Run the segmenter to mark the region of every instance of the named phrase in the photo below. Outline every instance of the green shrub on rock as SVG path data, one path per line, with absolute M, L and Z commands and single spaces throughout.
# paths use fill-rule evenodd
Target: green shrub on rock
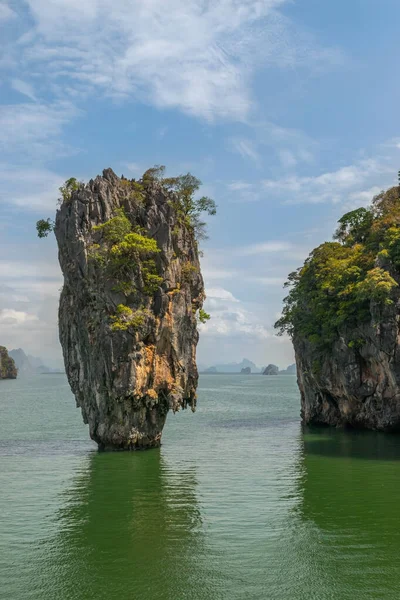
M 399 188 L 395 187 L 374 197 L 370 207 L 358 209 L 345 214 L 339 221 L 339 226 L 335 234 L 336 241 L 324 243 L 312 251 L 302 267 L 289 275 L 286 285 L 291 289 L 285 300 L 282 316 L 275 325 L 281 334 L 285 332 L 291 336 L 303 338 L 321 348 L 327 348 L 338 338 L 343 327 L 355 327 L 371 319 L 371 301 L 382 312 L 385 306 L 392 305 L 395 291 L 398 287 L 400 263 L 400 205 Z M 351 347 L 360 347 L 358 339 Z M 374 311 L 375 318 L 378 311 Z

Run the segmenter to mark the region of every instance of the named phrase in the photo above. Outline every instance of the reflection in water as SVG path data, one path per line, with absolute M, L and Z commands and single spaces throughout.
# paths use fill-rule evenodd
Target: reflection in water
M 327 583 L 336 598 L 397 598 L 400 594 L 400 522 L 398 517 L 400 502 L 400 437 L 381 433 L 322 429 L 305 432 L 303 438 L 303 477 L 300 481 L 300 517 L 305 528 L 304 564 L 314 565 L 314 571 L 321 579 L 322 589 Z
M 54 593 L 54 597 L 62 599 L 106 598 L 125 599 L 156 598 L 171 599 L 192 598 L 191 589 L 196 589 L 196 598 L 210 598 L 206 582 L 202 585 L 192 579 L 202 575 L 201 558 L 204 554 L 201 518 L 195 494 L 196 481 L 193 469 L 181 470 L 170 468 L 156 449 L 145 453 L 95 454 L 91 456 L 87 473 L 78 478 L 66 498 L 66 505 L 59 514 L 61 532 L 56 541 L 56 568 L 63 576 L 58 578 L 60 587 Z M 192 569 L 193 559 L 201 563 Z
M 302 432 L 298 419 L 298 391 L 293 378 L 234 377 L 209 375 L 209 388 L 195 418 L 184 413 L 168 422 L 162 449 L 142 453 L 92 454 L 84 433 L 67 416 L 74 410 L 68 395 L 61 413 L 59 397 L 50 388 L 47 396 L 23 394 L 2 401 L 0 434 L 0 599 L 10 600 L 388 600 L 400 599 L 400 529 L 399 525 L 400 487 L 400 436 L 324 429 Z

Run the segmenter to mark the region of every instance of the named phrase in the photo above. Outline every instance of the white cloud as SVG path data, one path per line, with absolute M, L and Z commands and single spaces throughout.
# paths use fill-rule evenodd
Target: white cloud
M 4 2 L 4 3 L 0 4 L 0 23 L 3 21 L 8 21 L 8 20 L 16 17 L 16 13 L 12 10 L 8 4 Z
M 373 186 L 366 189 L 361 189 L 351 193 L 346 197 L 342 205 L 342 211 L 344 212 L 353 210 L 362 206 L 367 206 L 371 204 L 371 200 L 384 189 L 386 189 L 389 185 L 393 184 L 388 178 L 382 186 Z M 390 174 L 392 175 L 394 171 L 392 170 Z
M 287 251 L 292 248 L 291 244 L 287 242 L 275 241 L 266 241 L 268 242 L 263 242 L 246 246 L 240 247 L 232 251 L 233 254 L 240 256 L 252 256 L 262 254 L 275 253 L 279 253 Z
M 258 276 L 251 276 L 246 279 L 250 281 L 264 285 L 271 286 L 276 286 L 283 287 L 284 283 L 285 283 L 286 279 L 285 277 L 274 277 L 264 276 L 266 277 Z
M 20 294 L 14 289 L 6 285 L 0 284 L 0 302 L 3 306 L 4 302 L 11 303 L 9 302 L 16 303 L 25 303 L 29 302 L 29 298 L 25 295 Z
M 235 181 L 228 184 L 228 189 L 232 190 L 233 191 L 244 191 L 249 190 L 253 188 L 253 184 L 247 182 L 239 181 Z
M 249 310 L 228 290 L 221 288 L 208 289 L 205 308 L 211 312 L 211 320 L 199 327 L 201 336 L 214 337 L 238 337 L 243 336 L 256 339 L 266 339 L 274 336 L 261 321 Z
M 9 348 L 21 347 L 28 353 L 43 356 L 44 362 L 52 366 L 61 366 L 62 362 L 60 345 L 58 340 L 57 321 L 57 314 L 59 298 L 59 289 L 61 285 L 61 274 L 55 265 L 32 259 L 31 264 L 27 261 L 0 261 L 0 323 L 1 343 Z
M 298 160 L 293 152 L 289 150 L 285 149 L 279 151 L 279 157 L 283 166 L 287 169 L 293 168 L 294 167 L 298 164 Z
M 231 292 L 223 288 L 218 287 L 220 288 L 208 288 L 207 291 L 207 297 L 222 300 L 228 300 L 235 303 L 239 302 L 239 300 L 235 298 Z
M 36 98 L 33 86 L 30 84 L 26 82 L 19 79 L 13 79 L 11 82 L 12 88 L 15 90 L 31 99 L 31 100 L 36 101 Z
M 360 192 L 359 188 L 379 178 L 387 180 L 389 175 L 393 175 L 393 165 L 384 160 L 370 159 L 340 168 L 334 171 L 323 173 L 319 175 L 303 177 L 293 176 L 275 180 L 267 179 L 262 182 L 264 189 L 285 196 L 285 203 L 293 204 L 300 203 L 316 203 L 329 202 L 336 203 L 341 202 L 352 195 L 355 199 Z
M 10 325 L 20 325 L 29 322 L 38 320 L 37 316 L 22 311 L 18 311 L 13 309 L 0 309 L 0 324 L 5 326 Z
M 214 268 L 210 266 L 206 260 L 202 260 L 202 273 L 204 278 L 206 282 L 211 281 L 219 281 L 222 279 L 230 279 L 234 278 L 238 273 L 234 270 L 223 268 Z
M 28 296 L 33 294 L 41 297 L 45 296 L 48 298 L 52 297 L 58 300 L 62 286 L 62 279 L 61 270 L 56 267 L 52 271 L 54 280 L 44 280 L 39 278 L 38 280 L 30 280 L 26 279 L 19 281 L 12 281 L 13 288 L 17 291 L 19 290 L 28 295 L 19 297 L 18 300 L 21 301 L 21 298 L 27 298 Z M 47 273 L 49 273 L 49 269 L 47 269 Z
M 40 279 L 51 278 L 61 279 L 61 272 L 57 265 L 47 261 L 35 261 L 33 262 L 13 260 L 0 260 L 0 278 L 11 280 L 27 278 L 36 278 Z M 14 287 L 15 283 L 11 285 Z
M 249 159 L 257 165 L 261 164 L 260 163 L 260 157 L 255 147 L 255 144 L 250 140 L 242 138 L 232 138 L 228 141 L 228 145 L 231 150 L 241 155 L 242 158 Z
M 367 204 L 371 202 L 371 199 L 382 191 L 382 188 L 377 186 L 373 186 L 368 189 L 355 192 L 349 195 L 349 199 L 351 202 L 358 205 L 363 204 Z
M 21 63 L 29 73 L 33 66 L 45 74 L 46 78 L 60 85 L 60 94 L 93 92 L 97 88 L 114 98 L 134 98 L 164 108 L 175 108 L 204 119 L 227 118 L 242 121 L 246 119 L 253 105 L 250 88 L 253 75 L 257 68 L 270 66 L 283 68 L 304 67 L 313 69 L 337 63 L 341 56 L 337 51 L 320 49 L 310 36 L 300 32 L 277 10 L 288 0 L 214 0 L 153 0 L 145 2 L 141 0 L 84 0 L 59 0 L 51 4 L 46 0 L 27 0 L 36 28 L 20 41 L 19 47 L 23 53 Z
M 287 175 L 273 179 L 269 178 L 259 181 L 247 181 L 239 180 L 228 183 L 227 187 L 231 193 L 230 202 L 252 202 L 256 201 L 277 202 L 284 204 L 320 204 L 324 203 L 341 204 L 341 211 L 351 210 L 361 205 L 368 205 L 374 196 L 384 189 L 397 184 L 396 178 L 399 161 L 398 151 L 400 147 L 399 138 L 393 138 L 374 147 L 373 158 L 363 158 L 338 168 L 305 176 L 296 174 Z M 293 167 L 300 168 L 300 162 L 308 163 L 308 171 L 313 161 L 313 153 L 314 143 L 297 130 L 285 129 L 271 124 L 261 125 L 257 130 L 265 130 L 260 135 L 260 144 L 275 139 L 277 144 L 292 144 L 293 157 L 289 155 L 289 163 L 293 163 Z
M 66 151 L 59 141 L 63 126 L 79 115 L 79 111 L 69 102 L 60 102 L 51 104 L 25 103 L 10 105 L 0 105 L 0 148 L 4 154 L 17 154 L 20 161 L 21 155 L 25 161 L 29 156 L 33 156 L 37 161 L 39 157 L 54 156 L 55 152 Z
M 36 211 L 40 212 L 44 209 L 51 210 L 53 215 L 56 208 L 57 200 L 60 194 L 58 189 L 65 178 L 46 169 L 40 168 L 26 168 L 0 163 L 0 179 L 1 183 L 0 194 L 0 205 L 12 205 L 25 208 L 30 211 Z
M 314 153 L 318 144 L 303 132 L 299 130 L 282 127 L 270 122 L 264 122 L 250 121 L 248 124 L 252 127 L 252 139 L 237 137 L 232 137 L 227 140 L 228 148 L 246 158 L 251 159 L 259 167 L 261 163 L 261 158 L 266 146 L 276 155 L 280 164 L 285 170 L 289 169 L 293 169 L 298 165 L 302 163 L 310 164 L 314 162 Z M 236 182 L 231 183 L 232 188 L 243 192 L 243 197 L 249 191 L 249 187 L 235 187 Z

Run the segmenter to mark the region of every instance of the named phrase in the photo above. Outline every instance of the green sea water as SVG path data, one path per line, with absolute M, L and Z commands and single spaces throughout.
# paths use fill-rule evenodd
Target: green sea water
M 332 430 L 302 431 L 299 420 L 299 396 L 294 376 L 202 375 L 200 381 L 198 412 L 169 415 L 161 449 L 138 453 L 99 453 L 89 438 L 64 376 L 44 375 L 29 380 L 0 381 L 0 600 L 257 600 L 280 599 L 291 600 L 400 599 L 400 437 L 364 432 L 344 432 Z

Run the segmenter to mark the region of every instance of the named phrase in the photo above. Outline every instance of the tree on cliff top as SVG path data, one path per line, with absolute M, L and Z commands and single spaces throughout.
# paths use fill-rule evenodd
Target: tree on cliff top
M 284 301 L 282 316 L 275 325 L 279 332 L 304 338 L 321 348 L 327 348 L 338 338 L 340 329 L 344 326 L 354 327 L 371 319 L 370 306 L 371 300 L 380 308 L 393 303 L 393 292 L 398 286 L 397 280 L 400 268 L 400 205 L 399 188 L 395 187 L 381 193 L 373 199 L 370 207 L 358 209 L 345 214 L 339 221 L 339 225 L 334 237 L 337 241 L 324 243 L 312 251 L 302 267 L 289 275 L 286 286 L 292 288 Z M 363 340 L 356 340 L 358 344 Z
M 206 223 L 201 219 L 201 214 L 215 215 L 217 207 L 214 200 L 206 196 L 195 198 L 196 193 L 202 184 L 200 180 L 190 173 L 168 178 L 164 177 L 165 165 L 155 165 L 144 173 L 142 178 L 138 181 L 121 178 L 121 183 L 132 188 L 133 195 L 137 200 L 143 199 L 146 189 L 154 182 L 158 182 L 170 196 L 170 203 L 176 211 L 182 225 L 192 230 L 197 240 L 206 239 Z M 74 178 L 70 178 L 59 188 L 60 194 L 59 203 L 68 202 L 71 198 L 73 192 L 78 190 L 83 183 L 78 181 Z M 41 219 L 35 224 L 39 238 L 47 237 L 54 229 L 54 221 L 47 219 Z
M 172 192 L 170 202 L 176 211 L 182 223 L 193 230 L 196 239 L 206 239 L 206 224 L 201 217 L 202 213 L 215 216 L 217 207 L 214 200 L 206 196 L 195 198 L 196 192 L 200 189 L 202 182 L 190 173 L 168 178 L 164 178 L 165 166 L 161 165 L 157 165 L 147 170 L 142 177 L 142 182 L 145 186 L 154 181 L 158 181 L 164 188 L 168 192 Z
M 71 177 L 59 188 L 60 196 L 58 200 L 59 205 L 70 200 L 73 192 L 78 190 L 83 183 L 76 180 L 76 178 Z M 55 224 L 53 220 L 49 219 L 40 219 L 36 224 L 37 233 L 39 238 L 47 237 L 54 229 Z
M 157 184 L 156 194 L 162 189 L 165 193 L 166 202 L 175 209 L 177 228 L 187 232 L 195 244 L 200 239 L 205 239 L 205 222 L 201 220 L 201 214 L 205 212 L 210 215 L 216 214 L 216 203 L 206 196 L 196 199 L 195 195 L 201 184 L 200 180 L 189 173 L 172 178 L 164 178 L 165 167 L 156 165 L 145 172 L 139 181 L 124 178 L 118 179 L 114 174 L 113 184 L 120 200 L 121 207 L 113 210 L 114 215 L 105 222 L 91 227 L 92 243 L 88 245 L 88 260 L 96 270 L 113 282 L 113 291 L 124 295 L 126 300 L 140 294 L 152 298 L 164 280 L 159 275 L 155 257 L 160 250 L 155 239 L 151 238 L 146 230 L 134 225 L 123 207 L 127 199 L 138 208 L 143 206 L 153 184 Z M 112 323 L 111 327 L 113 331 L 123 331 L 136 328 L 145 322 L 145 310 L 137 310 L 134 314 L 130 307 L 121 303 L 116 308 L 116 312 L 110 316 Z M 59 188 L 60 192 L 59 204 L 64 205 L 70 202 L 74 194 L 84 184 L 71 177 Z M 55 223 L 49 219 L 41 219 L 35 224 L 39 238 L 47 237 L 50 232 L 54 231 Z M 188 282 L 192 273 L 198 270 L 188 259 L 182 267 L 182 280 Z M 198 322 L 205 323 L 211 316 L 200 308 L 197 314 Z

